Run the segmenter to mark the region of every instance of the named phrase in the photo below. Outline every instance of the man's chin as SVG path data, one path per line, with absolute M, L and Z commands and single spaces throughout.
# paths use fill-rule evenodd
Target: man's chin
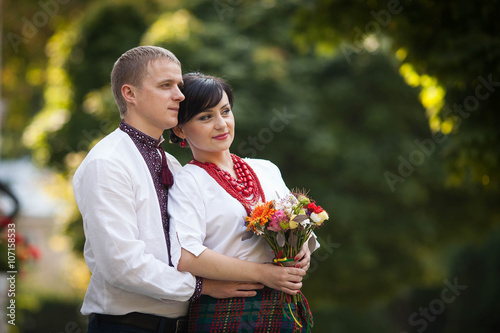
M 177 122 L 177 117 L 173 118 L 175 119 L 169 119 L 169 121 L 167 121 L 164 128 L 166 129 L 164 130 L 168 130 L 176 126 L 177 126 L 178 120 Z

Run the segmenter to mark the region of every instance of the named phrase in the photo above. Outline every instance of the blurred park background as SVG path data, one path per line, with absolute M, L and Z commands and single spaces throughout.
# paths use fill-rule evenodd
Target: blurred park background
M 315 316 L 314 332 L 377 332 L 412 333 L 500 332 L 500 213 L 499 207 L 500 145 L 500 2 L 495 0 L 460 1 L 402 0 L 188 0 L 184 1 L 66 0 L 1 0 L 1 145 L 0 178 L 5 190 L 13 192 L 20 209 L 14 216 L 15 200 L 2 192 L 1 270 L 8 271 L 5 224 L 14 220 L 18 237 L 15 326 L 3 323 L 10 332 L 86 332 L 86 319 L 78 313 L 90 274 L 82 258 L 84 237 L 71 186 L 72 175 L 90 148 L 120 123 L 108 80 L 113 63 L 123 52 L 137 45 L 160 45 L 174 52 L 183 63 L 183 72 L 198 71 L 226 78 L 235 91 L 236 140 L 232 150 L 236 155 L 269 159 L 279 166 L 289 187 L 304 187 L 329 212 L 331 219 L 317 233 L 323 246 L 315 255 L 303 289 Z M 183 163 L 191 159 L 189 152 L 165 143 L 164 147 Z

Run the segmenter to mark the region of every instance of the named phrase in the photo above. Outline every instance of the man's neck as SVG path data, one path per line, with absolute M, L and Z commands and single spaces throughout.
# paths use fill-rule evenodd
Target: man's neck
M 164 132 L 155 127 L 150 126 L 141 119 L 137 117 L 135 117 L 129 113 L 127 116 L 125 116 L 123 120 L 129 125 L 142 132 L 158 140 L 160 140 Z

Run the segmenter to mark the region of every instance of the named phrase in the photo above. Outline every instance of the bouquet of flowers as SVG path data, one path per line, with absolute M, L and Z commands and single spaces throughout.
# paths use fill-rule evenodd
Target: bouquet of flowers
M 266 240 L 275 255 L 274 263 L 283 266 L 287 266 L 293 262 L 295 257 L 303 246 L 309 239 L 314 229 L 322 225 L 324 221 L 329 219 L 328 213 L 309 198 L 304 191 L 295 191 L 290 193 L 285 197 L 280 199 L 257 204 L 250 216 L 247 216 L 245 220 L 248 231 L 252 231 Z M 295 309 L 301 309 L 303 319 L 307 322 L 308 327 L 312 326 L 312 317 L 307 302 L 301 293 L 295 296 L 282 293 L 281 298 L 284 309 L 287 305 L 292 316 L 299 326 L 302 327 L 291 309 L 290 304 L 295 304 Z

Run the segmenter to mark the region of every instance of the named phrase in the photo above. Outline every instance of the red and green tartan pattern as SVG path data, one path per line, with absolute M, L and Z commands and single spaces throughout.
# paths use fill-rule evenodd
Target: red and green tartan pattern
M 307 332 L 307 327 L 300 328 L 291 316 L 287 306 L 286 315 L 280 303 L 280 292 L 269 288 L 265 288 L 258 291 L 256 297 L 240 298 L 217 299 L 204 295 L 190 304 L 188 332 L 210 332 L 215 333 L 222 332 L 226 333 L 231 332 L 264 332 L 268 333 L 293 332 Z M 291 303 L 291 309 L 295 314 L 295 305 Z

